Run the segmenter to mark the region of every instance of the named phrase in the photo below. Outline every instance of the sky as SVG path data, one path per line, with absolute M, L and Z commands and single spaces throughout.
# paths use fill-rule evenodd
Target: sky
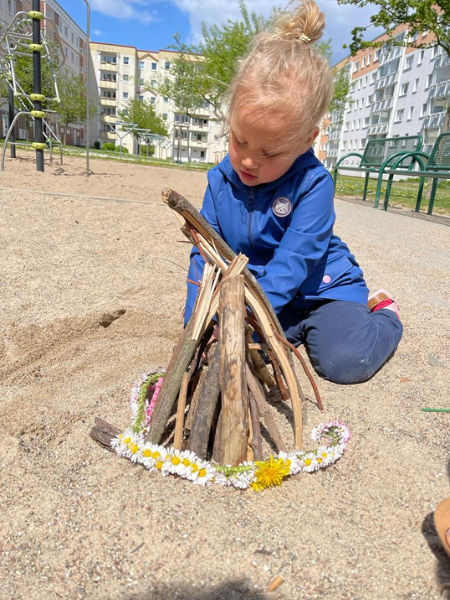
M 200 40 L 202 20 L 208 25 L 215 23 L 219 25 L 228 19 L 239 19 L 239 0 L 90 0 L 91 14 L 91 41 L 120 44 L 134 46 L 140 50 L 158 50 L 165 49 L 173 43 L 173 34 L 179 33 L 183 43 L 196 43 Z M 351 42 L 351 29 L 357 25 L 366 26 L 375 10 L 371 5 L 360 8 L 349 5 L 340 5 L 334 0 L 317 0 L 318 5 L 325 13 L 327 22 L 323 39 L 331 40 L 332 54 L 331 64 L 334 65 L 347 55 L 349 51 L 342 48 L 343 44 Z M 59 0 L 57 1 L 82 29 L 86 31 L 86 3 L 82 0 Z M 249 10 L 268 16 L 274 6 L 284 7 L 284 3 L 278 4 L 278 0 L 245 0 Z M 372 29 L 367 37 L 371 39 L 381 32 Z

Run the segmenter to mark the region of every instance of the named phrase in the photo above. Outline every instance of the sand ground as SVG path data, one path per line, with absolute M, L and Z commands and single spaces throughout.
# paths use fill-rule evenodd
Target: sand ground
M 167 364 L 182 327 L 181 314 L 189 249 L 170 210 L 160 203 L 160 190 L 169 185 L 200 207 L 207 174 L 91 160 L 92 176 L 84 177 L 85 161 L 70 157 L 38 174 L 30 155 L 23 155 L 0 173 L 1 328 L 0 463 L 0 599 L 50 600 L 64 598 L 139 600 L 194 599 L 384 600 L 409 599 L 437 600 L 445 596 L 445 584 L 450 582 L 450 563 L 439 546 L 431 519 L 437 503 L 449 494 L 449 414 L 420 412 L 422 407 L 449 407 L 450 379 L 450 227 L 337 199 L 337 233 L 347 241 L 364 269 L 370 287 L 388 287 L 399 300 L 406 334 L 396 354 L 369 383 L 341 387 L 316 378 L 326 407 L 323 415 L 310 400 L 307 413 L 307 430 L 327 419 L 343 419 L 354 433 L 346 456 L 329 470 L 294 477 L 279 488 L 259 493 L 219 488 L 202 489 L 180 479 L 156 477 L 97 446 L 88 436 L 96 415 L 124 429 L 130 422 L 128 400 L 132 382 L 147 368 Z M 267 592 L 269 581 L 279 573 L 286 580 L 274 593 Z

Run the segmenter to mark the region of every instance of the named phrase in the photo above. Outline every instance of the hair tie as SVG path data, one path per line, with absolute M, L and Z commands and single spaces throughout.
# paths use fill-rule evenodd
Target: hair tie
M 299 35 L 297 39 L 298 41 L 302 41 L 306 43 L 308 43 L 312 40 L 310 38 L 303 33 Z

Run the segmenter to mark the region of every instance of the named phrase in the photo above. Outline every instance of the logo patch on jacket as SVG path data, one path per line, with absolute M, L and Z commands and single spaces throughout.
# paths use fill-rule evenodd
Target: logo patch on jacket
M 292 211 L 292 204 L 288 198 L 284 197 L 279 197 L 273 202 L 272 209 L 274 214 L 278 217 L 285 217 L 289 215 Z

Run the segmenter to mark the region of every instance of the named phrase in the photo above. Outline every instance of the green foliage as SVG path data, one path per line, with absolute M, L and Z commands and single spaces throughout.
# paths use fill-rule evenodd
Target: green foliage
M 170 47 L 179 53 L 178 58 L 173 62 L 172 71 L 174 78 L 183 88 L 177 92 L 177 84 L 164 81 L 157 91 L 173 99 L 180 111 L 189 114 L 189 110 L 183 110 L 183 106 L 191 110 L 201 103 L 206 101 L 211 104 L 217 117 L 222 117 L 221 107 L 227 90 L 235 74 L 238 62 L 248 51 L 255 35 L 267 27 L 268 22 L 264 17 L 253 12 L 249 13 L 244 0 L 239 1 L 241 18 L 235 21 L 229 20 L 219 27 L 216 23 L 210 26 L 202 23 L 202 39 L 198 45 L 188 46 L 180 42 L 180 38 L 177 33 L 174 37 L 175 43 Z
M 349 47 L 353 57 L 361 49 L 380 46 L 386 42 L 375 42 L 365 41 L 363 36 L 367 29 L 372 26 L 383 28 L 392 44 L 402 46 L 406 45 L 418 48 L 427 48 L 440 45 L 446 53 L 450 55 L 450 0 L 336 0 L 340 4 L 350 4 L 358 7 L 362 7 L 371 4 L 378 8 L 378 12 L 370 18 L 371 25 L 364 27 L 355 27 L 352 31 L 352 42 Z M 395 28 L 402 24 L 407 26 L 409 31 L 409 37 L 401 41 L 395 39 Z M 435 41 L 425 43 L 420 34 L 425 31 L 435 34 Z
M 351 82 L 347 68 L 343 67 L 343 68 L 334 70 L 334 94 L 330 106 L 330 112 L 335 112 L 342 117 L 347 103 L 350 99 L 350 90 Z
M 74 125 L 86 123 L 87 97 L 85 80 L 80 76 L 75 76 L 67 71 L 62 71 L 58 78 L 58 86 L 60 97 L 60 102 L 54 102 L 52 107 L 56 112 L 58 116 L 58 120 L 67 127 L 69 125 Z M 97 113 L 97 108 L 93 100 L 90 104 L 90 117 L 92 117 Z
M 150 102 L 134 98 L 129 100 L 125 105 L 124 110 L 119 111 L 119 115 L 123 122 L 137 125 L 138 129 L 147 129 L 151 133 L 157 135 L 167 136 L 168 132 L 164 121 L 161 117 L 157 115 L 153 106 Z
M 102 148 L 103 150 L 108 151 L 118 152 L 122 151 L 122 153 L 128 154 L 129 152 L 127 148 L 123 146 L 121 151 L 120 146 L 117 145 L 113 142 L 104 142 Z
M 25 54 L 16 56 L 14 60 L 15 66 L 15 76 L 18 83 L 27 95 L 33 93 L 33 52 L 30 50 L 22 50 Z M 52 69 L 57 68 L 57 51 L 52 47 L 50 51 L 54 53 L 54 59 L 51 61 L 45 59 L 41 59 L 41 86 L 42 94 L 48 98 L 54 98 L 56 94 L 54 82 L 52 73 Z M 3 97 L 8 97 L 8 87 L 4 86 L 2 93 Z M 19 110 L 23 107 L 16 98 L 16 109 Z M 46 108 L 48 102 L 43 102 L 43 107 Z
M 101 145 L 99 141 L 97 140 L 96 140 L 93 145 L 93 148 L 98 150 L 99 149 L 101 148 Z

